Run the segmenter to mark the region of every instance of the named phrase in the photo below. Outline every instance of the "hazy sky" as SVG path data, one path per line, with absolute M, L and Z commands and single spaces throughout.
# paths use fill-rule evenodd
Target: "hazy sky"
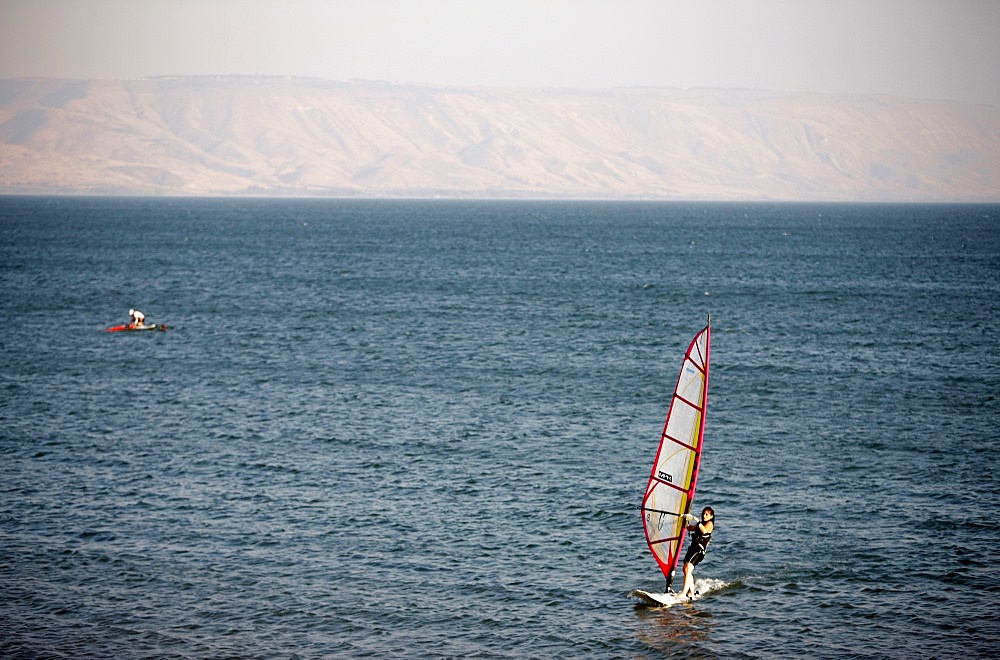
M 0 78 L 35 76 L 86 78 L 131 78 L 162 75 L 221 74 L 264 74 L 452 85 L 603 88 L 616 86 L 735 87 L 828 93 L 884 93 L 920 98 L 954 99 L 1000 105 L 1000 0 L 0 0 Z

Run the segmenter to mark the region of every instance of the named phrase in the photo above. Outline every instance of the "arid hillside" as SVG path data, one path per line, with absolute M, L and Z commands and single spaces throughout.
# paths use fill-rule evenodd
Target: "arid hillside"
M 413 87 L 374 83 L 250 77 L 199 77 L 104 81 L 0 80 L 0 194 L 265 195 L 397 197 L 559 197 L 625 199 L 912 201 L 1000 201 L 1000 107 L 882 97 L 838 97 L 723 90 L 621 89 L 603 91 Z

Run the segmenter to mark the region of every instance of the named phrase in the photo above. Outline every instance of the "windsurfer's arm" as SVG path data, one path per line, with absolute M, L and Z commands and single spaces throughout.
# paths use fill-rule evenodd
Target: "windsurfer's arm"
M 697 530 L 704 534 L 710 534 L 714 528 L 714 521 L 710 520 L 704 523 L 692 514 L 684 514 L 685 525 L 684 526 L 687 531 L 693 531 Z

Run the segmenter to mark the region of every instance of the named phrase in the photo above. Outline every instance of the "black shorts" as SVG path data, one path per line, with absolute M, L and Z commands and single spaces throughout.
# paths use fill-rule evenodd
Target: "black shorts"
M 697 544 L 692 544 L 689 548 L 684 559 L 684 563 L 689 563 L 696 567 L 705 557 L 707 549 Z

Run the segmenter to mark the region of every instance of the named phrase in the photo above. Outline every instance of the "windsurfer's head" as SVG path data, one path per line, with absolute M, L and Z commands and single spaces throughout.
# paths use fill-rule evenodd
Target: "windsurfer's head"
M 711 507 L 704 507 L 702 515 L 702 521 L 714 520 L 715 516 L 714 511 Z

